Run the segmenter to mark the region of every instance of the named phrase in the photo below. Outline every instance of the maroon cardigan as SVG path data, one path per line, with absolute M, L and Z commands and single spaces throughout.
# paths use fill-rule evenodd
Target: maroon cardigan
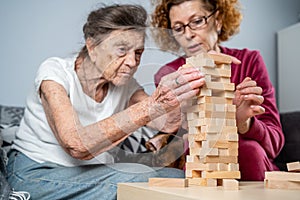
M 250 77 L 258 83 L 256 84 L 263 88 L 263 93 L 264 101 L 262 105 L 265 109 L 265 113 L 254 117 L 253 118 L 251 127 L 247 133 L 238 135 L 243 138 L 240 142 L 247 140 L 254 140 L 258 142 L 265 151 L 268 157 L 271 161 L 278 155 L 284 144 L 284 136 L 283 134 L 278 111 L 276 104 L 275 93 L 274 87 L 273 87 L 268 75 L 267 69 L 264 62 L 262 57 L 258 51 L 246 49 L 238 50 L 240 49 L 231 49 L 223 47 L 220 47 L 222 53 L 233 56 L 237 58 L 241 61 L 241 64 L 232 64 L 232 68 L 231 81 L 236 85 L 243 81 L 246 77 Z M 163 76 L 177 70 L 181 66 L 185 63 L 185 57 L 180 57 L 175 60 L 167 64 L 158 70 L 154 77 L 156 86 L 157 86 Z

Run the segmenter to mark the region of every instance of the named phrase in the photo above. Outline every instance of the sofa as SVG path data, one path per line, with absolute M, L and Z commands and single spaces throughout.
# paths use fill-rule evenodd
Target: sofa
M 286 163 L 300 161 L 300 111 L 296 111 L 292 112 L 280 113 L 280 117 L 285 138 L 285 144 L 283 148 L 278 156 L 275 160 L 276 165 L 283 171 L 287 171 Z M 0 143 L 5 152 L 9 151 L 10 146 L 12 143 L 12 141 L 15 137 L 15 133 L 18 128 L 21 119 L 24 113 L 24 108 L 15 106 L 8 106 L 0 105 Z M 127 152 L 132 153 L 137 153 L 146 151 L 146 141 L 150 139 L 155 133 L 146 129 L 140 129 L 136 134 L 132 136 L 121 145 L 123 149 Z M 124 156 L 124 154 L 121 155 Z

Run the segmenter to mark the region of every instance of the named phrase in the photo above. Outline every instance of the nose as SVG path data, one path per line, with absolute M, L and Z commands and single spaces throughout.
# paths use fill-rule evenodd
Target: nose
M 137 66 L 137 62 L 135 52 L 128 52 L 126 56 L 124 64 L 125 64 L 131 68 L 133 68 Z
M 184 34 L 186 38 L 187 39 L 192 39 L 195 35 L 194 31 L 188 26 L 187 27 L 186 25 Z

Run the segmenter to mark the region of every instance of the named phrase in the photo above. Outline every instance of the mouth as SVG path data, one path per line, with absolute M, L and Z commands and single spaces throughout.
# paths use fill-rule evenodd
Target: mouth
M 199 52 L 203 52 L 204 50 L 204 49 L 201 44 L 196 44 L 188 46 L 187 50 L 191 53 L 189 54 L 194 54 Z
M 128 78 L 132 76 L 133 75 L 129 72 L 119 72 L 119 75 L 125 78 Z

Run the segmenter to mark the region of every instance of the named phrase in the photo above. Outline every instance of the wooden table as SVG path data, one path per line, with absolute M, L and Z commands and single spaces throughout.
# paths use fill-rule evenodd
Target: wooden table
M 222 187 L 210 187 L 190 186 L 185 188 L 167 187 L 149 187 L 147 183 L 118 183 L 118 190 L 117 199 L 120 200 L 197 200 L 236 200 L 240 199 L 245 200 L 300 200 L 300 190 L 294 190 L 272 189 L 264 188 L 264 182 L 239 182 L 240 188 L 239 190 L 223 190 Z

